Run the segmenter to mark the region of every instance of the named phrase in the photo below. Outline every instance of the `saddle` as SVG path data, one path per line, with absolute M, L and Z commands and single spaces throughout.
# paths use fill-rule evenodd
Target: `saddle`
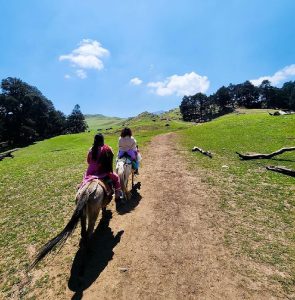
M 125 163 L 130 164 L 132 163 L 132 159 L 131 156 L 130 156 L 125 152 L 123 155 L 117 158 L 117 162 L 119 160 L 123 160 Z
M 132 160 L 131 156 L 129 155 L 125 152 L 121 157 L 118 157 L 117 161 L 120 160 L 124 160 L 125 163 L 129 165 L 131 165 L 133 170 L 137 170 L 136 164 L 136 160 Z

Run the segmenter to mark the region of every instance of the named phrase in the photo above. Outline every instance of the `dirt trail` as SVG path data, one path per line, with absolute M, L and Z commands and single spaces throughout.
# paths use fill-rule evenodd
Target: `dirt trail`
M 144 159 L 139 178 L 142 184 L 140 195 L 135 195 L 130 205 L 118 214 L 112 205 L 105 221 L 100 223 L 92 242 L 91 250 L 87 255 L 87 260 L 81 251 L 77 252 L 73 263 L 68 285 L 71 290 L 66 291 L 66 298 L 79 299 L 223 299 L 272 299 L 268 295 L 245 287 L 244 280 L 239 274 L 235 274 L 233 266 L 237 264 L 223 245 L 223 234 L 222 223 L 224 219 L 218 208 L 218 198 L 210 187 L 201 182 L 201 178 L 187 169 L 187 163 L 178 150 L 176 140 L 176 134 L 171 133 L 155 137 L 144 154 Z

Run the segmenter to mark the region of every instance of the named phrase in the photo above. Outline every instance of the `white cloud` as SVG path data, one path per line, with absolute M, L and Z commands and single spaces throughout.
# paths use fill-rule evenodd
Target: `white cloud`
M 74 67 L 81 69 L 93 69 L 100 70 L 104 68 L 104 64 L 103 63 L 102 58 L 107 57 L 111 54 L 107 49 L 103 48 L 99 42 L 95 40 L 88 39 L 84 39 L 79 43 L 79 47 L 75 49 L 69 54 L 59 56 L 59 61 L 67 60 L 71 62 Z
M 131 79 L 130 82 L 131 85 L 141 85 L 143 81 L 139 78 L 137 77 L 135 77 Z
M 257 79 L 250 80 L 253 85 L 257 86 L 261 84 L 263 80 L 268 80 L 272 83 L 270 84 L 276 85 L 280 83 L 290 77 L 295 75 L 295 64 L 293 64 L 288 66 L 287 66 L 277 72 L 271 76 L 264 76 Z
M 66 79 L 70 79 L 72 77 L 68 74 L 65 74 L 64 78 Z
M 150 82 L 147 86 L 151 88 L 152 92 L 160 96 L 166 96 L 170 95 L 175 94 L 179 96 L 188 95 L 193 95 L 199 92 L 205 93 L 209 89 L 210 83 L 207 77 L 199 75 L 194 72 L 190 72 L 192 73 L 187 73 L 183 75 L 173 75 L 167 78 L 163 81 L 154 82 Z
M 78 69 L 77 71 L 76 69 L 76 74 L 79 78 L 83 79 L 87 78 L 87 74 L 84 70 L 80 69 Z

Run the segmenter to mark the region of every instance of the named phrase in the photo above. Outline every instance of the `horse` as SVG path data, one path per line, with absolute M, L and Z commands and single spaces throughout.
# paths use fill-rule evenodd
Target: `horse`
M 112 194 L 110 190 L 102 180 L 95 178 L 93 178 L 81 187 L 78 190 L 76 194 L 76 207 L 70 220 L 62 231 L 56 236 L 44 245 L 37 253 L 29 268 L 29 271 L 36 266 L 52 249 L 63 245 L 68 238 L 74 231 L 80 219 L 81 225 L 81 238 L 80 245 L 86 245 L 94 230 L 96 220 L 101 209 L 103 214 L 105 213 L 106 207 L 112 199 Z M 85 225 L 88 218 L 88 227 Z
M 133 190 L 134 184 L 134 171 L 132 167 L 132 163 L 131 159 L 127 156 L 123 156 L 122 158 L 118 158 L 116 162 L 116 172 L 119 176 L 124 200 L 129 200 L 131 196 L 130 192 L 128 190 L 128 185 L 130 174 L 131 176 L 131 186 Z

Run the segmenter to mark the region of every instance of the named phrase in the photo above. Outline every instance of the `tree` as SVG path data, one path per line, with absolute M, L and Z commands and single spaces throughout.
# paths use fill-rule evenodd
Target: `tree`
M 57 110 L 54 110 L 49 112 L 49 119 L 50 121 L 48 130 L 51 135 L 54 136 L 61 134 L 66 132 L 67 122 L 66 116 L 62 112 Z
M 21 145 L 30 143 L 33 141 L 51 137 L 63 133 L 65 129 L 65 116 L 59 112 L 56 111 L 52 102 L 45 97 L 37 88 L 26 83 L 19 79 L 10 77 L 2 80 L 1 84 L 2 94 L 0 94 L 0 137 L 2 141 L 8 141 L 14 145 Z
M 259 91 L 261 102 L 262 107 L 266 107 L 266 108 L 270 106 L 271 101 L 273 93 L 273 90 L 269 80 L 263 80 L 259 87 Z
M 281 99 L 282 102 L 280 106 L 284 108 L 295 109 L 295 81 L 291 81 L 284 83 L 284 84 L 281 89 L 282 94 Z
M 187 121 L 192 121 L 192 120 L 196 114 L 196 107 L 194 102 L 191 96 L 184 96 L 181 103 L 180 107 L 180 111 L 182 115 L 184 120 Z
M 253 85 L 249 80 L 245 82 L 236 86 L 237 90 L 237 93 L 236 93 L 238 105 L 241 106 L 248 108 L 259 108 L 261 107 L 261 103 L 259 97 L 259 89 Z
M 202 120 L 204 119 L 205 111 L 208 107 L 208 102 L 207 104 L 208 99 L 206 95 L 202 93 L 198 93 L 191 97 L 193 97 L 196 104 L 199 116 L 199 119 Z
M 68 116 L 67 121 L 67 132 L 71 133 L 75 133 L 84 132 L 87 128 L 88 127 L 83 114 L 82 113 L 78 104 L 76 104 L 71 114 Z
M 191 96 L 184 96 L 180 106 L 180 111 L 185 121 L 192 121 L 207 120 L 233 111 L 233 109 L 237 107 L 256 108 L 273 108 L 290 109 L 295 110 L 295 81 L 285 82 L 282 88 L 272 87 L 269 80 L 264 80 L 259 87 L 255 86 L 249 81 L 239 84 L 231 84 L 227 87 L 223 86 L 217 90 L 215 94 L 208 96 L 201 93 Z
M 231 102 L 231 97 L 229 89 L 224 86 L 222 86 L 222 87 L 218 89 L 216 93 L 214 95 L 214 101 L 220 108 L 220 110 L 224 110 L 226 107 L 230 106 L 232 101 Z
M 207 108 L 206 104 L 208 104 L 208 98 L 206 95 L 201 93 L 198 93 L 192 96 L 184 96 L 180 106 L 180 111 L 185 121 L 195 121 L 202 120 L 204 117 L 206 108 Z

